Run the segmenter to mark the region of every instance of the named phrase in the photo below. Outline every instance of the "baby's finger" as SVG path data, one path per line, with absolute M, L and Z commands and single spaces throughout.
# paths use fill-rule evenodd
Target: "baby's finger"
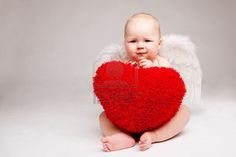
M 138 64 L 135 62 L 131 62 L 131 66 L 132 65 Z
M 146 67 L 147 65 L 147 63 L 145 62 L 139 63 L 139 66 L 142 67 Z
M 148 62 L 150 60 L 146 59 L 141 59 L 139 62 L 139 63 Z
M 152 62 L 144 62 L 140 64 L 142 67 L 147 68 L 152 66 Z
M 151 66 L 147 65 L 144 65 L 141 67 L 145 68 L 149 68 Z
M 132 61 L 128 61 L 125 63 L 133 65 L 137 63 Z

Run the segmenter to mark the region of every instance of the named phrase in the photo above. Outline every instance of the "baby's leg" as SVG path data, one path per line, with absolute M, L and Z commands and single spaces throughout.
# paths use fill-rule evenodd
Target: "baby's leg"
M 104 151 L 110 151 L 123 149 L 131 147 L 135 145 L 135 141 L 134 138 L 118 129 L 117 127 L 112 124 L 106 116 L 105 112 L 102 112 L 99 117 L 100 125 L 102 131 L 104 136 L 101 140 L 102 142 Z
M 173 118 L 167 123 L 161 127 L 155 130 L 148 132 L 143 133 L 141 137 L 140 138 L 139 145 L 140 143 L 140 150 L 144 151 L 145 150 L 149 148 L 150 148 L 151 144 L 157 142 L 159 142 L 167 140 L 175 136 L 182 131 L 185 126 L 189 120 L 190 116 L 190 114 L 189 110 L 185 105 L 181 105 L 179 110 Z

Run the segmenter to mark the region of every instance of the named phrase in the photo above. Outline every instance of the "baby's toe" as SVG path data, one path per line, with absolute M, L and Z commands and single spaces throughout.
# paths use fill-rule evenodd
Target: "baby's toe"
M 143 144 L 147 143 L 147 140 L 145 139 L 140 139 L 139 144 Z
M 150 148 L 150 145 L 148 144 L 141 144 L 143 145 L 139 145 L 141 146 L 139 147 L 141 151 L 144 151 Z
M 109 145 L 110 144 L 106 143 L 102 145 L 104 146 L 103 147 L 104 151 L 108 152 L 109 151 L 110 151 Z
M 139 149 L 141 150 L 139 151 L 144 151 L 148 149 L 148 147 L 144 147 Z
M 107 152 L 111 151 L 106 147 L 105 147 L 102 149 L 106 152 Z
M 142 148 L 148 145 L 146 144 L 148 143 L 142 143 L 138 145 L 140 146 L 138 147 Z
M 113 150 L 112 149 L 112 145 L 110 143 L 106 143 L 106 146 L 109 151 Z

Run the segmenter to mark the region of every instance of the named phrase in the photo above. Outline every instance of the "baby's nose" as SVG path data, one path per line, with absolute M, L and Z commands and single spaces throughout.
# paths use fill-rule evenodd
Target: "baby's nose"
M 143 49 L 144 47 L 144 43 L 142 42 L 138 42 L 137 45 L 138 50 L 139 49 Z
M 144 46 L 139 46 L 141 47 L 137 47 L 137 50 L 141 50 L 144 49 Z
M 144 48 L 137 48 L 137 53 L 141 53 L 139 54 L 144 53 L 145 53 L 145 52 Z

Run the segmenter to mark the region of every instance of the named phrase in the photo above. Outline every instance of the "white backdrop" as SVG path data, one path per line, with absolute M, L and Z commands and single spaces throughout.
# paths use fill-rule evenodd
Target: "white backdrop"
M 235 101 L 236 89 L 236 65 L 235 61 L 236 53 L 236 17 L 236 0 L 174 0 L 170 1 L 164 0 L 48 0 L 0 0 L 0 156 L 9 157 L 44 157 L 87 156 L 146 156 L 193 156 L 211 156 L 218 157 L 235 155 L 236 109 Z M 92 89 L 92 77 L 93 65 L 96 56 L 107 44 L 123 42 L 123 28 L 127 18 L 136 12 L 149 12 L 160 19 L 162 34 L 176 34 L 187 35 L 197 46 L 197 52 L 203 72 L 203 110 L 192 112 L 191 121 L 180 135 L 166 142 L 155 144 L 150 150 L 139 154 L 138 147 L 106 154 L 101 150 L 100 133 L 98 122 L 98 116 L 102 109 L 94 100 Z
M 176 34 L 187 35 L 197 45 L 197 52 L 203 71 L 203 93 L 209 94 L 213 93 L 221 95 L 219 91 L 223 91 L 232 96 L 235 94 L 236 85 L 235 81 L 236 77 L 235 62 L 236 52 L 236 33 L 235 29 L 236 25 L 236 1 L 232 0 L 227 0 L 223 2 L 219 0 L 196 1 L 192 0 L 181 0 L 175 1 L 155 0 L 143 1 L 145 0 L 132 1 L 122 0 L 118 1 L 102 0 L 98 1 L 78 0 L 45 0 L 41 1 L 33 0 L 1 0 L 0 3 L 0 72 L 0 80 L 1 86 L 6 86 L 16 84 L 50 84 L 75 87 L 81 91 L 91 91 L 91 77 L 94 59 L 97 53 L 105 46 L 113 42 L 118 43 L 122 43 L 123 39 L 123 27 L 127 18 L 134 13 L 142 11 L 151 13 L 160 19 L 162 34 Z

